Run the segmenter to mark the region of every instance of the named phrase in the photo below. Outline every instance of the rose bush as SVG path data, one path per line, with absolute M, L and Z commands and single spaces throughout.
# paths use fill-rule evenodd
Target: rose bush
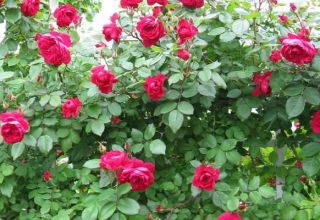
M 6 0 L 0 2 L 0 21 L 5 23 L 5 35 L 0 45 L 0 215 L 0 219 L 46 219 L 61 220 L 76 219 L 91 220 L 98 219 L 125 220 L 156 219 L 171 220 L 196 219 L 250 220 L 261 219 L 302 220 L 320 219 L 319 190 L 320 158 L 320 110 L 319 75 L 320 71 L 319 38 L 320 28 L 319 1 L 310 1 L 306 4 L 289 4 L 280 12 L 281 4 L 273 0 L 214 0 L 188 0 L 174 1 L 152 0 L 120 0 L 121 8 L 111 16 L 94 36 L 83 36 L 82 20 L 90 21 L 101 5 L 97 0 L 80 1 L 70 0 L 52 1 Z

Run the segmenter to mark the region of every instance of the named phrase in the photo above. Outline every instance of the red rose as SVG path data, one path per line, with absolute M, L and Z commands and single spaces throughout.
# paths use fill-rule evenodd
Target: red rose
M 297 7 L 295 3 L 290 3 L 290 9 L 293 13 L 294 12 L 297 10 Z
M 75 98 L 71 98 L 67 99 L 67 100 L 62 106 L 62 113 L 64 118 L 75 118 L 79 116 L 80 111 L 82 107 L 82 103 L 80 99 L 77 97 Z
M 204 4 L 204 0 L 180 0 L 180 1 L 184 6 L 192 8 L 201 8 Z
M 161 21 L 157 20 L 157 18 L 153 16 L 144 16 L 146 17 L 141 17 L 139 22 L 137 24 L 137 29 L 140 34 L 141 39 L 142 38 L 144 46 L 147 47 L 149 47 L 155 44 L 159 41 L 159 39 L 165 36 L 165 30 L 164 26 Z
M 253 75 L 252 81 L 256 84 L 256 87 L 253 89 L 252 94 L 254 96 L 258 96 L 263 95 L 267 96 L 271 95 L 271 89 L 269 85 L 271 74 L 272 76 L 272 72 L 271 71 L 267 71 L 261 75 L 256 73 L 254 74 Z
M 304 27 L 301 27 L 300 32 L 299 31 L 298 35 L 304 38 L 309 38 L 310 34 L 310 29 L 306 27 L 302 26 Z
M 100 158 L 100 167 L 101 169 L 116 170 L 122 169 L 123 167 L 126 163 L 128 159 L 128 155 L 122 151 L 114 150 L 115 151 L 110 151 L 103 154 Z
M 287 60 L 290 62 L 300 65 L 307 64 L 311 62 L 317 54 L 318 51 L 309 39 L 295 34 L 294 34 L 289 33 L 287 37 L 284 37 L 280 39 L 282 44 L 281 51 L 282 56 Z
M 216 220 L 241 220 L 241 216 L 238 213 L 234 212 L 226 212 L 224 213 L 219 216 L 218 217 Z
M 60 27 L 68 27 L 72 24 L 70 23 L 78 24 L 80 21 L 80 17 L 76 8 L 71 5 L 67 4 L 63 4 L 56 9 L 53 15 L 57 20 L 57 25 Z
M 3 1 L 5 0 L 0 0 L 0 7 L 3 6 Z
M 188 50 L 186 49 L 179 49 L 177 52 L 179 58 L 183 60 L 188 60 L 190 58 L 190 54 Z
M 156 211 L 159 212 L 163 212 L 165 207 L 162 205 L 160 204 L 156 206 Z
M 241 201 L 239 205 L 239 209 L 242 210 L 244 210 L 248 208 L 248 204 L 246 202 L 242 201 Z
M 107 24 L 103 26 L 103 33 L 105 37 L 106 41 L 110 41 L 113 40 L 117 42 L 118 44 L 120 41 L 120 40 L 122 32 L 122 28 L 117 26 L 117 24 L 113 22 L 108 24 Z
M 210 165 L 202 165 L 204 164 L 200 165 L 196 168 L 194 176 L 192 181 L 192 185 L 198 188 L 203 190 L 210 191 L 214 190 L 216 181 L 218 181 L 220 176 L 220 170 L 218 169 L 216 169 Z
M 280 22 L 283 24 L 287 24 L 289 20 L 288 16 L 284 14 L 283 15 L 279 15 L 278 17 Z
M 92 75 L 91 76 L 91 82 L 96 85 L 97 85 L 100 91 L 105 94 L 111 93 L 113 89 L 113 83 L 114 85 L 117 81 L 117 80 L 114 74 L 104 69 L 105 66 L 104 65 L 100 65 L 100 66 L 93 67 L 91 71 Z
M 107 45 L 105 43 L 101 42 L 98 43 L 94 45 L 96 46 L 94 47 L 98 48 L 102 48 L 102 49 L 107 47 Z
M 311 128 L 314 133 L 319 134 L 320 134 L 320 111 L 316 111 L 313 115 L 312 117 L 311 124 Z
M 152 10 L 154 18 L 155 17 L 159 17 L 164 7 L 162 6 L 155 6 Z
M 278 0 L 271 0 L 272 4 L 278 4 Z
M 276 179 L 273 177 L 269 179 L 268 182 L 271 186 L 275 186 L 276 184 Z
M 112 124 L 117 124 L 121 122 L 121 119 L 120 118 L 116 116 L 112 116 L 111 120 Z
M 303 162 L 299 160 L 295 162 L 294 166 L 297 168 L 302 168 L 303 163 L 301 163 Z
M 164 6 L 168 4 L 168 0 L 147 0 L 147 4 L 149 5 L 153 5 L 157 3 L 160 5 Z
M 56 32 L 57 31 L 52 31 L 46 34 L 38 34 L 36 35 L 36 39 L 38 47 L 39 52 L 43 57 L 46 63 L 56 66 L 58 66 L 62 64 L 66 64 L 70 63 L 71 59 L 70 50 L 69 52 L 69 47 L 71 47 L 71 40 L 69 34 Z
M 57 149 L 56 151 L 56 155 L 59 155 L 63 153 L 64 152 L 60 149 Z
M 0 114 L 0 119 L 1 123 L 0 132 L 5 142 L 11 144 L 17 143 L 23 140 L 25 134 L 29 129 L 29 123 L 25 118 L 23 114 L 19 112 L 8 112 Z
M 165 83 L 166 77 L 164 74 L 158 73 L 157 75 L 153 76 L 149 76 L 146 80 L 144 84 L 144 88 L 148 95 L 151 100 L 156 101 L 160 100 L 165 94 L 164 81 Z
M 198 29 L 194 26 L 192 22 L 190 22 L 186 19 L 181 19 L 183 20 L 180 20 L 177 27 L 176 26 L 176 31 L 178 35 L 179 39 L 178 44 L 180 45 L 184 43 L 195 36 L 198 32 Z
M 148 188 L 153 184 L 154 180 L 154 173 L 155 167 L 153 163 L 146 162 L 136 159 L 130 159 L 124 166 L 122 170 L 118 173 L 117 177 L 119 182 L 122 183 L 130 183 L 133 191 L 144 190 Z
M 122 8 L 137 8 L 139 5 L 143 0 L 120 0 L 120 4 Z
M 46 170 L 43 174 L 43 179 L 47 182 L 51 180 L 52 179 L 52 175 L 50 171 L 48 170 Z
M 36 15 L 39 10 L 40 6 L 40 0 L 25 0 L 21 5 L 21 12 L 22 12 L 24 16 L 31 17 Z
M 281 55 L 281 51 L 279 50 L 273 50 L 270 55 L 269 57 L 270 61 L 271 61 L 275 63 L 279 62 L 280 60 L 281 62 L 282 57 Z

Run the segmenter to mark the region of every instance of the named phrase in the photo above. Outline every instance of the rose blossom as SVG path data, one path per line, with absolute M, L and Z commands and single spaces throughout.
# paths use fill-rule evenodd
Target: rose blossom
M 297 10 L 297 7 L 295 3 L 290 3 L 290 9 L 293 13 L 294 12 Z
M 160 5 L 164 6 L 168 4 L 168 0 L 147 0 L 147 4 L 149 5 L 153 5 L 157 3 Z
M 269 179 L 268 182 L 271 186 L 275 186 L 276 184 L 276 179 L 273 177 Z
M 39 53 L 41 54 L 44 59 L 46 63 L 56 66 L 58 66 L 62 64 L 66 64 L 70 63 L 71 59 L 70 50 L 69 52 L 69 47 L 71 47 L 71 40 L 69 34 L 56 32 L 57 31 L 50 31 L 49 33 L 45 34 L 37 34 L 36 37 Z
M 257 73 L 253 74 L 253 76 L 252 80 L 256 85 L 256 86 L 252 91 L 252 95 L 255 96 L 259 96 L 263 95 L 268 96 L 271 94 L 271 89 L 269 84 L 272 73 L 271 71 L 266 71 L 268 72 L 265 72 L 261 75 Z
M 299 160 L 295 162 L 294 166 L 297 168 L 302 168 L 303 163 L 301 163 L 303 162 Z
M 50 171 L 49 170 L 45 170 L 47 171 L 44 171 L 43 175 L 43 179 L 47 182 L 51 180 L 52 179 L 52 175 Z
M 36 15 L 39 10 L 40 6 L 40 0 L 24 0 L 23 4 L 22 2 L 20 9 L 21 7 L 21 12 L 22 12 L 24 16 L 31 17 Z
M 201 8 L 204 4 L 204 0 L 180 0 L 180 1 L 184 6 L 192 8 Z
M 314 133 L 319 134 L 320 134 L 320 111 L 316 111 L 313 115 L 312 117 L 311 124 L 311 128 Z
M 0 7 L 4 5 L 3 4 L 4 0 L 0 0 Z
M 120 4 L 122 8 L 137 8 L 138 6 L 143 0 L 120 0 Z
M 111 19 L 111 23 L 107 24 L 106 23 L 103 27 L 103 33 L 105 37 L 106 41 L 110 41 L 113 40 L 117 42 L 118 44 L 120 41 L 120 40 L 122 32 L 122 28 L 118 26 L 117 25 L 116 23 L 119 18 L 119 14 L 118 13 L 114 13 L 110 18 Z
M 159 17 L 164 7 L 162 6 L 155 6 L 152 10 L 154 18 L 155 17 Z
M 65 119 L 66 118 L 75 118 L 79 116 L 80 111 L 82 107 L 82 103 L 80 99 L 77 97 L 75 98 L 71 98 L 67 99 L 67 100 L 62 106 L 62 113 Z
M 127 154 L 121 151 L 117 150 L 113 150 L 105 153 L 100 157 L 100 167 L 101 169 L 116 170 L 122 169 L 125 164 L 127 161 L 129 159 Z
M 274 4 L 278 4 L 278 0 L 272 0 L 270 1 Z
M 145 47 L 149 47 L 157 43 L 160 39 L 161 38 L 165 36 L 165 29 L 163 23 L 153 16 L 144 16 L 146 17 L 141 17 L 139 22 L 137 24 L 137 29 L 140 34 L 140 36 L 142 39 L 143 43 Z
M 122 170 L 118 173 L 117 177 L 119 182 L 122 183 L 130 183 L 132 187 L 132 190 L 135 191 L 144 190 L 148 188 L 153 184 L 154 180 L 154 173 L 155 167 L 153 163 L 147 162 L 142 161 L 137 159 L 130 159 L 124 166 Z
M 105 67 L 104 65 L 100 65 L 100 66 L 93 67 L 91 70 L 91 82 L 96 85 L 97 85 L 100 91 L 105 94 L 111 93 L 113 89 L 113 85 L 117 82 L 117 80 L 114 74 L 104 69 Z
M 29 123 L 25 118 L 23 114 L 19 112 L 6 112 L 1 114 L 0 115 L 0 119 L 1 123 L 0 132 L 3 137 L 4 141 L 9 144 L 12 144 L 17 143 L 23 140 L 25 134 L 29 129 Z
M 220 170 L 218 169 L 216 169 L 210 165 L 202 165 L 204 164 L 200 165 L 196 168 L 194 176 L 192 181 L 192 185 L 198 188 L 203 190 L 210 191 L 214 190 L 216 181 L 218 181 L 220 176 Z
M 310 29 L 304 26 L 302 28 L 301 26 L 300 33 L 299 31 L 298 35 L 305 38 L 309 38 L 311 30 L 310 32 Z
M 149 76 L 146 80 L 144 84 L 144 88 L 147 93 L 149 97 L 152 101 L 157 101 L 161 99 L 165 94 L 165 90 L 164 85 L 166 78 L 167 77 L 163 74 L 159 73 L 157 75 L 153 76 Z
M 241 216 L 238 213 L 234 212 L 226 212 L 224 213 L 219 216 L 218 217 L 216 220 L 241 220 Z
M 179 58 L 183 60 L 188 60 L 190 58 L 190 54 L 188 50 L 186 49 L 179 49 L 177 52 Z
M 269 57 L 270 61 L 271 61 L 275 63 L 279 62 L 279 60 L 280 62 L 282 58 L 281 53 L 281 51 L 279 50 L 275 50 L 271 51 L 271 53 Z
M 178 44 L 180 45 L 184 43 L 188 40 L 194 37 L 198 33 L 198 29 L 194 26 L 192 22 L 190 22 L 186 19 L 181 19 L 183 20 L 180 20 L 177 27 L 176 26 L 176 31 L 178 35 L 179 39 Z
M 76 8 L 71 5 L 67 4 L 63 4 L 56 9 L 53 15 L 57 20 L 57 25 L 60 27 L 68 27 L 72 24 L 70 23 L 78 24 L 80 20 L 80 17 Z
M 116 116 L 112 116 L 111 120 L 112 124 L 117 124 L 121 122 L 121 119 L 120 118 Z
M 287 24 L 289 20 L 288 16 L 284 14 L 283 15 L 279 15 L 278 17 L 280 22 L 284 24 Z
M 318 51 L 313 44 L 309 39 L 295 34 L 289 33 L 287 37 L 282 37 L 280 40 L 282 44 L 281 51 L 282 56 L 287 60 L 298 65 L 309 64 L 307 63 L 313 62 L 312 61 L 317 54 Z

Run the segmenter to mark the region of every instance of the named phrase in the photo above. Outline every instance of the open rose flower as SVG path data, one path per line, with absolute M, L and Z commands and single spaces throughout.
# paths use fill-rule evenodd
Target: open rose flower
M 143 43 L 145 47 L 149 47 L 157 43 L 160 39 L 161 38 L 165 36 L 165 29 L 163 23 L 153 16 L 144 16 L 146 17 L 141 17 L 139 22 L 137 24 L 137 29 L 140 34 L 140 36 L 142 39 Z
M 46 170 L 43 174 L 43 179 L 47 182 L 51 180 L 52 179 L 52 175 L 50 171 L 48 170 Z
M 62 113 L 65 119 L 66 118 L 75 118 L 79 116 L 80 111 L 82 107 L 82 103 L 80 99 L 77 97 L 75 98 L 69 98 L 62 106 Z
M 147 4 L 149 5 L 153 5 L 157 3 L 160 5 L 164 6 L 168 4 L 168 0 L 147 0 Z
M 188 50 L 186 49 L 179 49 L 177 52 L 179 58 L 183 60 L 188 60 L 190 58 L 190 54 Z
M 253 74 L 253 76 L 252 80 L 256 85 L 257 86 L 253 89 L 252 94 L 254 96 L 259 96 L 263 95 L 267 96 L 271 95 L 271 89 L 269 84 L 270 82 L 270 78 L 272 74 L 272 72 L 271 71 L 267 71 L 261 75 L 257 73 Z
M 241 220 L 241 216 L 238 213 L 234 212 L 226 212 L 224 213 L 219 216 L 218 217 L 216 220 Z
M 208 191 L 211 191 L 215 189 L 215 185 L 218 180 L 219 180 L 220 176 L 220 170 L 218 169 L 216 169 L 210 165 L 202 165 L 204 164 L 200 165 L 196 168 L 194 176 L 192 181 L 192 185 L 200 189 Z
M 312 117 L 311 124 L 311 128 L 314 133 L 319 134 L 320 134 L 320 111 L 316 111 L 313 115 Z
M 164 85 L 166 78 L 167 77 L 163 74 L 159 73 L 157 75 L 153 76 L 149 76 L 146 80 L 144 84 L 144 88 L 148 95 L 151 100 L 156 101 L 160 100 L 165 94 L 165 90 Z
M 39 10 L 40 6 L 40 0 L 24 0 L 24 1 L 21 5 L 21 11 L 24 16 L 28 17 L 32 17 L 36 15 Z
M 41 54 L 44 59 L 46 63 L 56 66 L 58 66 L 62 64 L 66 64 L 70 63 L 71 59 L 71 55 L 69 49 L 71 46 L 71 40 L 69 34 L 56 32 L 57 31 L 50 31 L 49 33 L 45 34 L 37 34 L 36 37 L 39 53 Z
M 181 19 L 183 20 L 180 20 L 177 27 L 176 26 L 176 31 L 178 35 L 179 39 L 178 44 L 180 45 L 184 43 L 190 39 L 192 39 L 198 33 L 198 29 L 194 26 L 192 22 L 191 22 L 186 19 Z
M 57 21 L 57 25 L 60 27 L 69 27 L 72 23 L 76 25 L 77 24 L 80 22 L 80 17 L 76 8 L 71 5 L 67 4 L 63 4 L 56 9 L 53 15 L 56 19 Z
M 286 37 L 279 38 L 282 44 L 281 51 L 282 56 L 288 61 L 298 65 L 302 65 L 310 63 L 314 58 L 317 54 L 318 51 L 313 44 L 308 38 L 294 34 L 291 33 Z
M 116 23 L 119 18 L 119 17 L 118 13 L 114 13 L 111 17 L 111 23 L 107 24 L 106 23 L 103 27 L 103 33 L 105 37 L 106 41 L 110 41 L 113 40 L 117 42 L 118 44 L 120 41 L 120 40 L 122 32 L 122 28 L 117 25 Z
M 282 60 L 281 51 L 279 50 L 273 50 L 270 55 L 269 57 L 270 61 L 274 62 L 275 63 L 276 63 Z
M 0 132 L 3 138 L 6 143 L 11 144 L 17 143 L 22 141 L 25 135 L 25 134 L 29 129 L 29 123 L 25 118 L 23 114 L 19 112 L 6 112 L 1 114 L 0 115 L 0 119 L 1 123 Z
M 120 4 L 122 8 L 137 8 L 139 5 L 143 0 L 120 0 Z
M 106 70 L 104 65 L 100 65 L 100 66 L 93 67 L 91 71 L 91 82 L 97 86 L 102 93 L 106 94 L 111 93 L 113 89 L 113 85 L 118 81 L 113 73 Z
M 203 7 L 204 3 L 204 0 L 180 0 L 181 3 L 185 6 L 190 8 L 194 8 L 194 9 Z
M 122 183 L 130 183 L 132 187 L 132 190 L 135 191 L 144 190 L 148 188 L 153 184 L 154 180 L 154 175 L 155 167 L 153 163 L 147 162 L 142 161 L 137 159 L 131 159 L 127 161 L 122 170 L 118 173 L 117 177 L 119 182 Z
M 127 154 L 121 151 L 117 150 L 113 150 L 105 153 L 100 157 L 100 168 L 103 169 L 107 169 L 112 171 L 122 169 L 125 164 L 127 163 L 128 159 L 129 159 Z

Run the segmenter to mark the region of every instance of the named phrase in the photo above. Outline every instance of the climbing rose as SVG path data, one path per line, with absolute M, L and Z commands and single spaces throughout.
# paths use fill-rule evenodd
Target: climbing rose
M 155 6 L 152 10 L 154 18 L 155 17 L 159 17 L 164 7 L 162 6 Z
M 106 41 L 109 41 L 113 40 L 117 42 L 118 44 L 120 41 L 120 40 L 122 32 L 122 28 L 118 26 L 117 26 L 116 22 L 119 18 L 119 14 L 118 13 L 114 13 L 110 18 L 111 19 L 111 23 L 107 24 L 106 23 L 103 27 L 103 33 L 105 37 Z
M 50 31 L 49 33 L 45 34 L 37 34 L 35 39 L 36 39 L 38 47 L 39 52 L 42 56 L 44 59 L 46 63 L 56 66 L 58 66 L 62 64 L 66 64 L 70 63 L 71 59 L 70 50 L 69 52 L 69 47 L 71 47 L 71 40 L 69 34 L 56 32 L 57 31 Z
M 153 184 L 154 180 L 154 173 L 155 167 L 153 163 L 147 162 L 142 161 L 137 159 L 130 159 L 124 166 L 122 170 L 118 173 L 117 177 L 119 182 L 122 183 L 130 183 L 132 187 L 132 190 L 135 191 L 144 190 L 148 188 Z
M 188 60 L 190 58 L 190 54 L 188 50 L 186 49 L 179 49 L 177 52 L 179 58 L 183 60 Z
M 80 17 L 76 8 L 71 5 L 67 4 L 63 4 L 56 9 L 53 15 L 57 20 L 57 25 L 60 27 L 68 27 L 72 24 L 70 23 L 78 24 L 80 21 Z
M 120 0 L 120 4 L 122 8 L 137 8 L 139 4 L 140 3 L 144 0 Z
M 278 17 L 280 22 L 283 24 L 287 24 L 289 20 L 288 16 L 284 14 L 283 15 L 279 15 Z
M 290 9 L 293 13 L 294 12 L 297 10 L 297 7 L 295 3 L 290 3 Z
M 93 67 L 91 70 L 91 82 L 96 85 L 97 85 L 100 91 L 105 94 L 111 93 L 113 89 L 113 85 L 117 82 L 117 80 L 114 74 L 104 69 L 105 67 L 104 65 L 100 65 L 100 66 Z
M 219 216 L 218 217 L 216 220 L 241 220 L 241 216 L 238 213 L 234 212 L 226 212 L 224 213 Z
M 192 181 L 192 185 L 198 188 L 203 190 L 210 191 L 214 190 L 216 182 L 217 181 L 219 180 L 220 174 L 220 170 L 218 169 L 216 169 L 210 165 L 202 165 L 204 164 L 200 165 L 196 168 L 194 176 Z
M 177 27 L 176 26 L 176 31 L 178 35 L 179 39 L 178 44 L 180 45 L 184 43 L 188 40 L 194 37 L 198 33 L 198 29 L 194 26 L 192 22 L 190 22 L 186 19 L 181 19 L 183 20 L 180 20 Z
M 43 175 L 43 179 L 47 182 L 51 180 L 52 179 L 52 175 L 50 171 L 49 170 L 45 170 L 47 171 L 44 171 Z
M 320 111 L 316 111 L 313 115 L 312 117 L 311 124 L 311 128 L 314 133 L 319 134 L 320 134 Z
M 127 154 L 121 151 L 117 150 L 113 150 L 105 153 L 100 157 L 100 167 L 101 169 L 116 170 L 122 169 L 123 167 L 126 163 L 128 159 L 129 159 Z
M 9 144 L 12 144 L 17 143 L 23 140 L 25 134 L 29 129 L 29 123 L 25 118 L 23 114 L 19 112 L 6 112 L 1 114 L 0 115 L 0 119 L 1 123 L 0 132 L 3 137 L 4 141 Z
M 121 119 L 120 118 L 116 116 L 112 116 L 111 120 L 112 124 L 117 124 L 121 122 Z
M 160 100 L 165 94 L 165 90 L 164 85 L 166 78 L 167 77 L 163 74 L 159 73 L 157 75 L 153 76 L 149 76 L 146 80 L 144 84 L 144 88 L 148 95 L 151 100 L 156 101 Z
M 168 0 L 147 0 L 147 4 L 149 5 L 153 5 L 157 3 L 160 5 L 164 6 L 168 4 Z
M 272 72 L 271 71 L 267 71 L 261 75 L 257 73 L 253 74 L 253 76 L 252 80 L 256 85 L 257 86 L 253 89 L 252 94 L 254 96 L 259 96 L 263 95 L 268 96 L 271 94 L 271 89 L 269 85 L 271 74 L 272 76 Z
M 24 1 L 21 5 L 21 12 L 22 12 L 24 16 L 31 17 L 36 15 L 39 10 L 40 6 L 40 0 L 24 0 Z
M 273 50 L 270 55 L 269 57 L 270 61 L 271 61 L 275 63 L 279 62 L 280 60 L 281 62 L 282 57 L 281 55 L 281 51 L 279 50 Z
M 308 38 L 294 34 L 290 33 L 287 37 L 282 37 L 280 40 L 282 44 L 281 51 L 282 56 L 287 60 L 298 65 L 309 64 L 307 63 L 313 62 L 312 61 L 317 54 L 318 51 L 313 44 Z
M 69 98 L 62 106 L 62 113 L 65 119 L 66 118 L 75 118 L 79 116 L 80 111 L 82 107 L 82 103 L 80 99 L 77 97 L 75 98 Z
M 165 29 L 163 23 L 153 16 L 144 16 L 146 17 L 141 17 L 139 22 L 137 24 L 137 29 L 140 34 L 140 36 L 142 39 L 143 43 L 145 47 L 149 47 L 157 43 L 160 39 L 161 38 L 165 36 Z
M 204 4 L 204 0 L 180 0 L 180 1 L 184 6 L 192 8 L 201 8 Z

